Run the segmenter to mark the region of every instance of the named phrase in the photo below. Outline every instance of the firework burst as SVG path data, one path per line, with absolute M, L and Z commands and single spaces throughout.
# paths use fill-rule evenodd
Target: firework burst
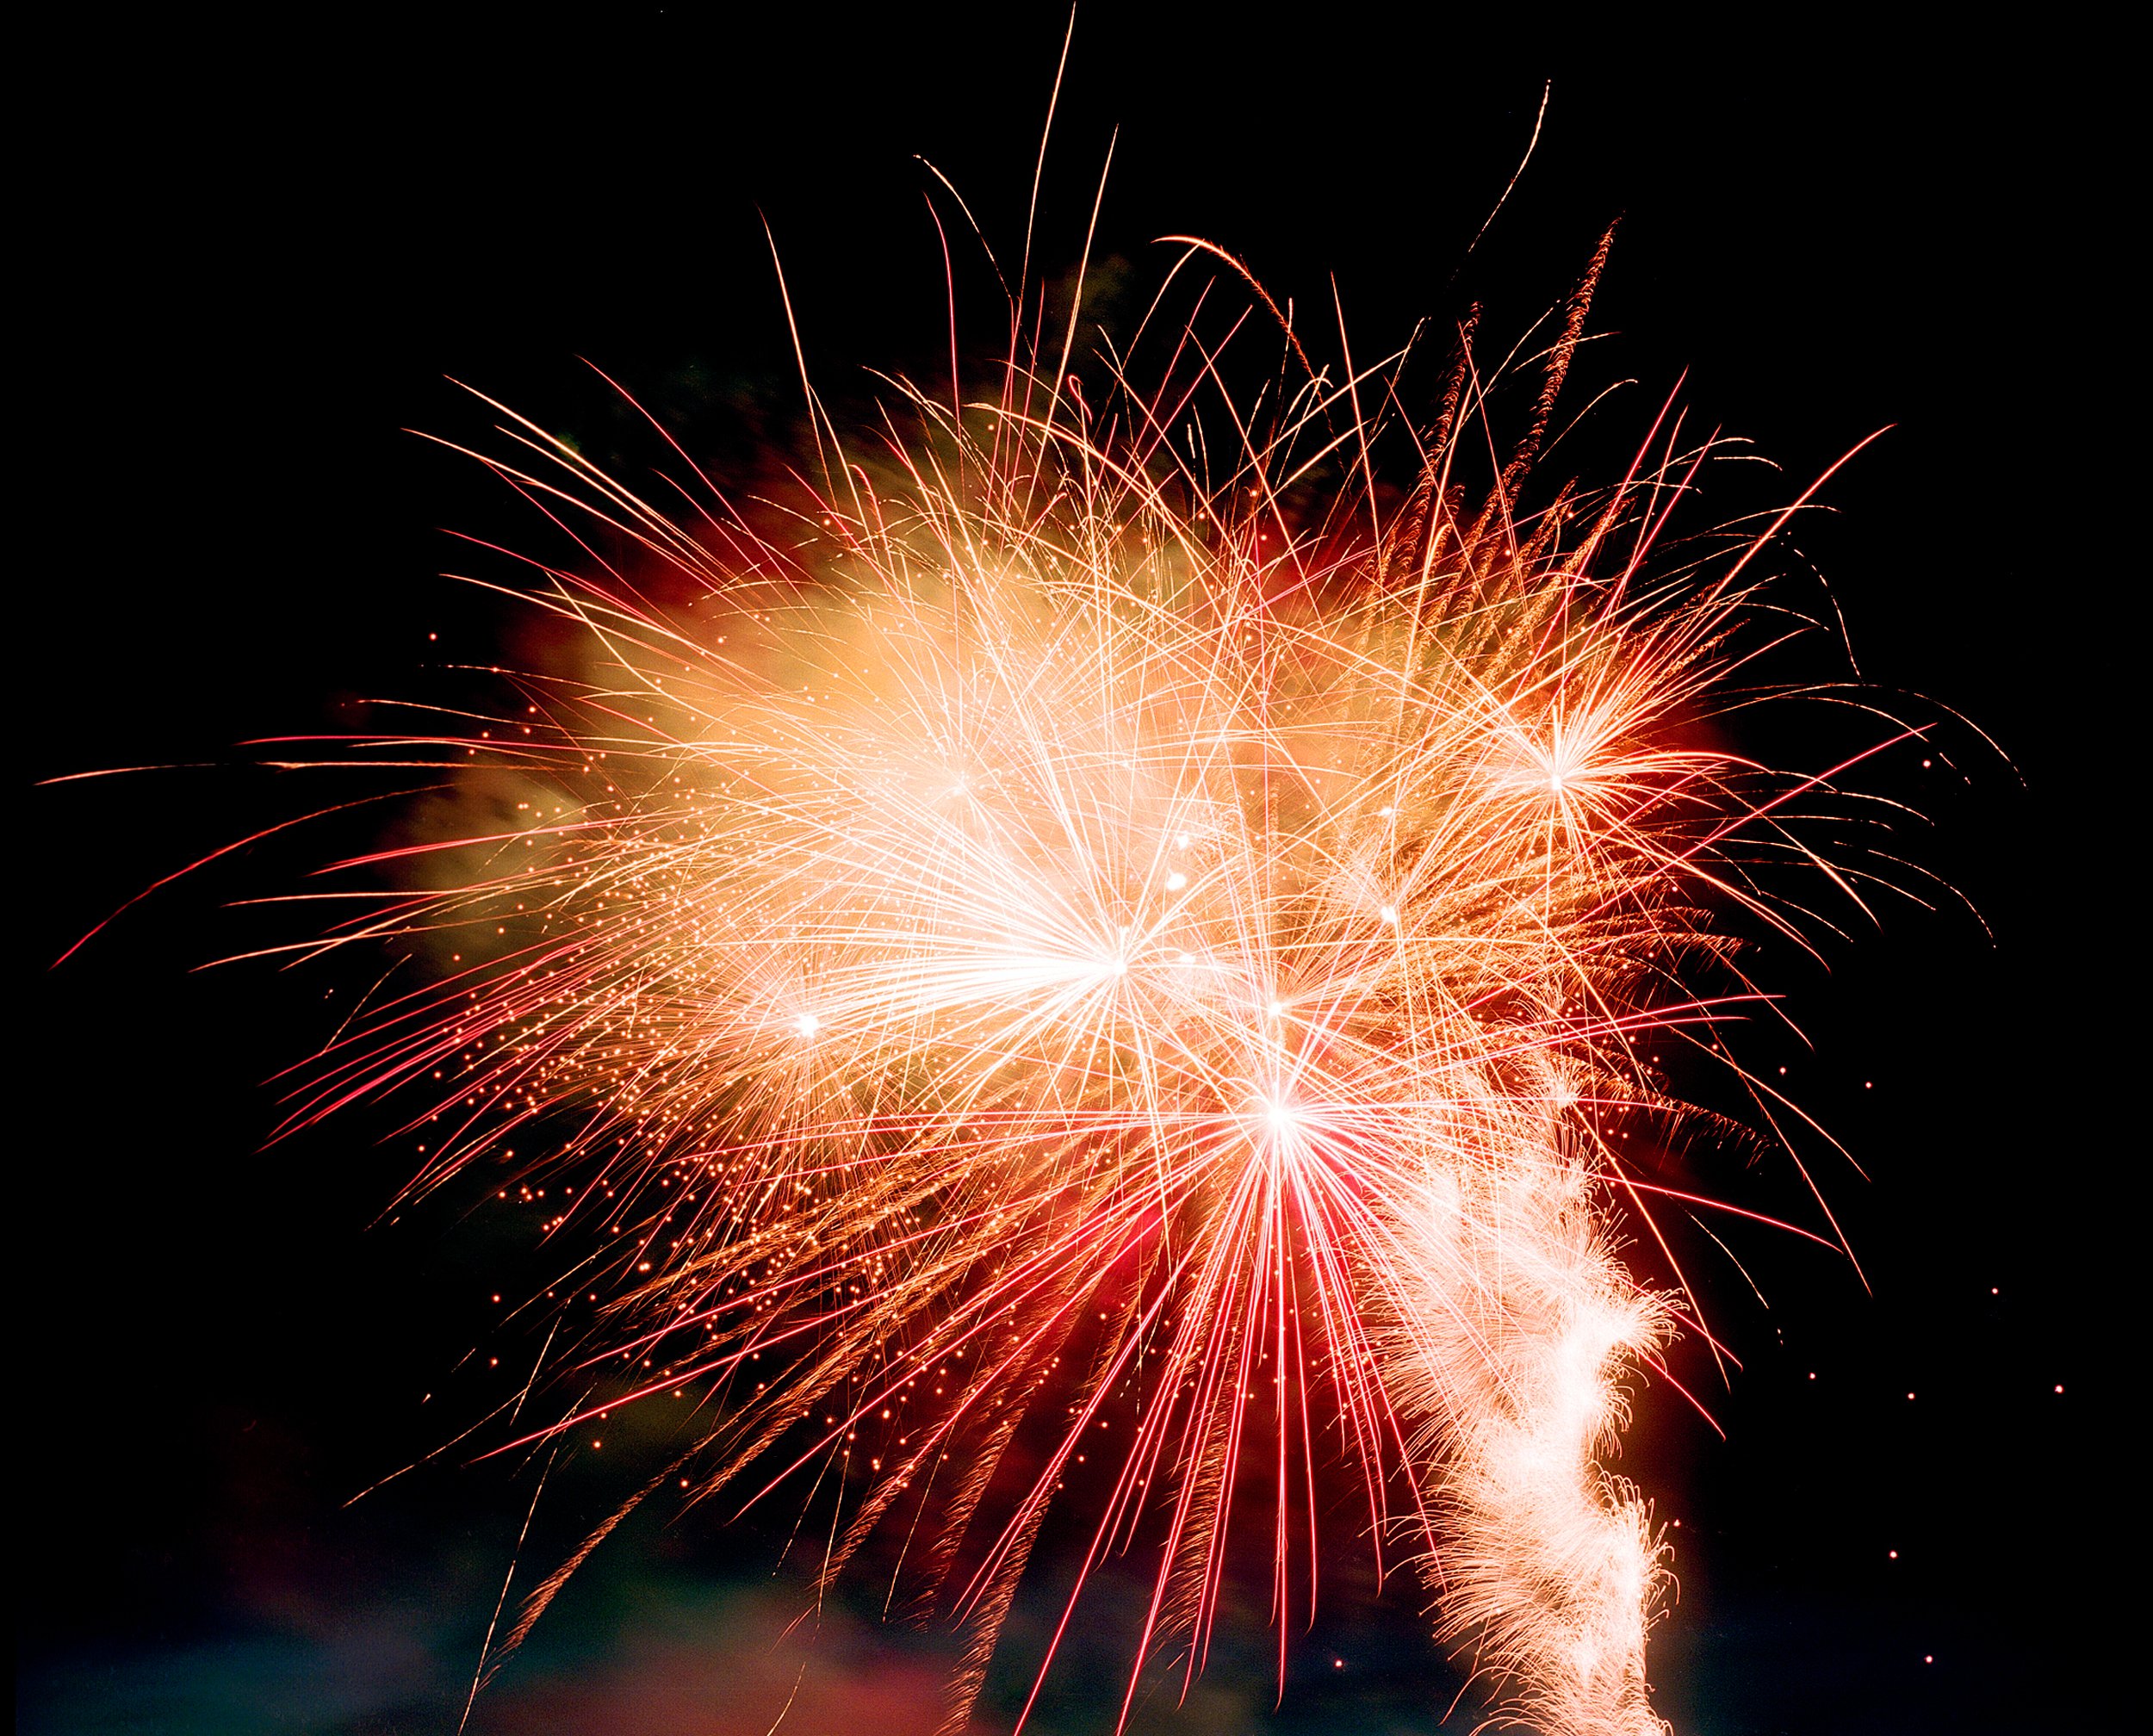
M 1267 1539 L 1280 1647 L 1316 1597 L 1316 1513 L 1345 1488 L 1378 1558 L 1414 1564 L 1505 1715 L 1560 1733 L 1651 1732 L 1644 1644 L 1666 1575 L 1650 1512 L 1603 1464 L 1623 1417 L 1625 1383 L 1679 1330 L 1703 1336 L 1626 1133 L 1682 1120 L 1651 1051 L 1710 1041 L 1728 909 L 1788 926 L 1751 877 L 1759 855 L 1805 856 L 1790 803 L 1823 787 L 1743 762 L 1697 730 L 1736 671 L 1754 536 L 1703 564 L 1661 555 L 1666 518 L 1709 453 L 1663 418 L 1618 485 L 1520 505 L 1584 320 L 1592 276 L 1557 316 L 1511 441 L 1462 335 L 1430 426 L 1379 428 L 1403 358 L 1337 375 L 1307 366 L 1288 328 L 1283 370 L 1250 398 L 1227 390 L 1225 355 L 1262 326 L 1174 324 L 1145 389 L 1110 355 L 1079 378 L 1021 347 L 988 402 L 948 402 L 901 384 L 870 462 L 818 420 L 822 483 L 785 512 L 731 506 L 704 480 L 663 510 L 507 411 L 486 463 L 578 540 L 525 589 L 587 648 L 578 678 L 521 678 L 513 710 L 364 744 L 367 757 L 442 766 L 502 818 L 338 865 L 402 877 L 326 944 L 422 942 L 444 962 L 432 986 L 375 1005 L 307 1073 L 294 1124 L 393 1090 L 420 1093 L 421 1192 L 506 1150 L 561 1203 L 548 1231 L 598 1238 L 573 1281 L 600 1303 L 604 1335 L 566 1359 L 604 1383 L 543 1437 L 641 1397 L 693 1388 L 713 1420 L 674 1475 L 701 1496 L 820 1502 L 823 1581 L 874 1555 L 969 1634 L 951 1720 L 961 1727 L 1055 1497 L 1083 1485 L 1082 1571 L 1130 1552 L 1152 1565 L 1128 1692 L 1162 1650 L 1200 1668 L 1238 1538 Z M 1372 452 L 1411 438 L 1411 486 L 1386 493 Z M 1654 1249 L 1649 1282 L 1616 1257 L 1626 1237 Z M 559 1584 L 527 1603 L 511 1648 Z

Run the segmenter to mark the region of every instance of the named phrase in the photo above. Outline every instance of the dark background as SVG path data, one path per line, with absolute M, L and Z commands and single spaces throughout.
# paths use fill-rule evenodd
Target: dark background
M 271 840 L 151 898 L 56 972 L 50 959 L 146 884 L 326 797 L 245 766 L 245 737 L 363 726 L 354 698 L 463 691 L 444 665 L 514 648 L 497 605 L 435 576 L 462 560 L 437 527 L 516 535 L 495 484 L 399 431 L 478 437 L 487 418 L 444 381 L 464 379 L 627 464 L 650 462 L 575 359 L 604 366 L 729 474 L 798 437 L 797 394 L 759 211 L 777 237 L 816 380 L 840 403 L 866 396 L 865 365 L 934 370 L 945 341 L 940 257 L 915 152 L 950 174 L 1000 250 L 1015 252 L 1064 19 L 1040 12 L 797 9 L 777 16 L 627 7 L 574 19 L 361 12 L 121 26 L 47 41 L 22 71 L 50 118 L 17 175 L 25 193 L 18 524 L 34 529 L 17 584 L 31 778 L 120 766 L 182 767 L 28 790 L 16 833 L 27 989 L 16 1155 L 18 1720 L 27 1731 L 361 1732 L 453 1729 L 530 1488 L 455 1455 L 347 1510 L 350 1495 L 446 1438 L 473 1410 L 450 1366 L 487 1335 L 519 1256 L 473 1198 L 377 1224 L 408 1159 L 364 1118 L 265 1149 L 280 1070 L 326 1033 L 342 977 L 199 963 L 291 931 L 229 902 L 287 888 L 324 846 Z M 1499 28 L 1341 3 L 1263 22 L 1244 9 L 1091 3 L 1082 10 L 1041 198 L 1038 261 L 1051 276 L 1074 263 L 1110 128 L 1122 128 L 1094 255 L 1139 285 L 1171 260 L 1162 233 L 1212 237 L 1303 308 L 1326 307 L 1336 274 L 1360 356 L 1481 303 L 1490 332 L 1519 332 L 1568 288 L 1608 220 L 1623 221 L 1594 322 L 1593 379 L 1639 381 L 1604 413 L 1629 439 L 1669 390 L 1783 465 L 1780 499 L 1885 423 L 1796 541 L 1830 580 L 1866 678 L 1965 712 L 2009 757 L 1957 730 L 1926 774 L 1910 748 L 1877 773 L 1932 817 L 1897 841 L 1981 913 L 1889 899 L 1818 965 L 1771 961 L 1812 1049 L 1759 1032 L 1753 1048 L 1869 1172 L 1825 1169 L 1862 1267 L 1765 1237 L 1740 1244 L 1771 1306 L 1722 1267 L 1710 1299 L 1745 1372 L 1706 1395 L 1723 1441 L 1669 1392 L 1647 1392 L 1625 1463 L 1679 1528 L 1680 1600 L 1654 1645 L 1660 1703 L 1685 1733 L 2100 1729 L 2137 1518 L 2117 1417 L 2134 1365 L 2116 1307 L 2137 1194 L 2122 1180 L 2139 1080 L 2121 1053 L 2135 903 L 2134 749 L 2109 723 L 2138 542 L 2117 443 L 2142 311 L 2110 269 L 2127 207 L 2106 129 L 2116 46 L 2072 35 L 1889 40 L 1864 24 Z M 474 1714 L 475 1730 L 762 1732 L 788 1695 L 800 1735 L 930 1728 L 940 1652 L 840 1603 L 810 1647 L 779 1636 L 802 1602 L 764 1533 L 651 1519 L 605 1549 Z M 1274 1713 L 1259 1587 L 1188 1708 L 1147 1701 L 1145 1731 L 1430 1732 L 1457 1690 L 1404 1577 L 1379 1600 L 1345 1566 Z M 1040 1731 L 1110 1729 L 1114 1632 L 1080 1632 Z M 590 1465 L 563 1479 L 543 1565 L 620 1489 Z M 1510 203 L 1467 257 L 1553 80 L 1544 133 Z M 976 351 L 1000 319 L 976 266 L 959 288 Z

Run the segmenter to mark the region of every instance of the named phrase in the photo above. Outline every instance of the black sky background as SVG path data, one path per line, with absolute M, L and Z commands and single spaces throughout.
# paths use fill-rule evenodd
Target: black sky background
M 35 529 L 16 584 L 30 779 L 123 766 L 196 766 L 28 790 L 16 829 L 28 1011 L 17 1092 L 18 1722 L 32 1732 L 450 1730 L 529 1487 L 449 1463 L 344 1511 L 349 1495 L 443 1439 L 460 1398 L 450 1373 L 520 1268 L 512 1231 L 462 1202 L 376 1225 L 408 1162 L 365 1118 L 267 1149 L 277 1071 L 326 1034 L 338 977 L 191 967 L 276 929 L 228 902 L 287 889 L 324 846 L 266 844 L 148 900 L 56 972 L 49 960 L 149 882 L 317 798 L 244 765 L 248 736 L 354 728 L 357 697 L 437 695 L 516 642 L 500 608 L 436 576 L 461 560 L 440 529 L 518 534 L 488 479 L 400 431 L 474 438 L 487 423 L 444 376 L 467 381 L 609 456 L 648 463 L 576 358 L 598 363 L 727 472 L 798 432 L 798 396 L 760 219 L 776 235 L 817 384 L 864 400 L 864 366 L 934 369 L 946 344 L 940 258 L 915 152 L 947 172 L 999 247 L 1014 252 L 1064 18 L 1053 11 L 617 9 L 601 16 L 359 12 L 99 27 L 32 58 L 53 120 L 22 186 L 28 400 L 16 522 Z M 1073 264 L 1111 129 L 1121 128 L 1094 255 L 1146 285 L 1174 257 L 1152 237 L 1206 234 L 1306 310 L 1341 291 L 1358 354 L 1481 304 L 1491 330 L 1520 331 L 1570 285 L 1608 221 L 1623 221 L 1595 318 L 1597 377 L 1641 382 L 1604 414 L 1628 437 L 1669 390 L 1782 465 L 1781 499 L 1886 423 L 1798 540 L 1831 582 L 1865 676 L 1964 712 L 2009 753 L 2007 765 L 1958 730 L 1927 774 L 1912 747 L 1877 772 L 1935 821 L 1901 841 L 1981 913 L 1896 902 L 1819 966 L 1775 959 L 1810 1049 L 1759 1031 L 1752 1049 L 1860 1162 L 1827 1183 L 1864 1268 L 1766 1238 L 1742 1244 L 1771 1306 L 1722 1269 L 1713 1300 L 1746 1370 L 1707 1398 L 1726 1440 L 1655 1390 L 1624 1462 L 1680 1527 L 1681 1599 L 1654 1647 L 1662 1706 L 1684 1733 L 2095 1730 L 2121 1695 L 2132 1469 L 2118 1417 L 2142 1356 L 2118 1309 L 2139 1204 L 2124 1003 L 2143 891 L 2126 822 L 2137 773 L 2109 724 L 2142 568 L 2122 443 L 2139 310 L 2116 286 L 2124 195 L 2107 130 L 2115 46 L 2070 32 L 1888 39 L 1871 22 L 1492 25 L 1339 3 L 1268 22 L 1224 7 L 1084 6 L 1042 192 L 1039 251 L 1051 274 Z M 761 1732 L 803 1656 L 774 1637 L 799 1600 L 763 1532 L 655 1523 L 621 1534 L 477 1709 L 475 1730 Z M 1147 1702 L 1144 1731 L 1432 1732 L 1455 1688 L 1404 1578 L 1379 1602 L 1348 1574 L 1273 1714 L 1260 1607 L 1186 1713 Z M 788 1729 L 929 1727 L 936 1648 L 836 1610 Z M 1112 1728 L 1112 1621 L 1085 1632 L 1042 1731 Z M 563 1482 L 561 1537 L 617 1491 L 588 1465 Z M 1467 251 L 1522 154 L 1552 80 L 1540 146 L 1480 245 Z M 983 350 L 999 319 L 975 270 L 959 301 Z

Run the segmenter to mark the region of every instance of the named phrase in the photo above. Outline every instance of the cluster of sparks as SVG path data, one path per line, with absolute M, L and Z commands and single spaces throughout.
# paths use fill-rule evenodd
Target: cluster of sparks
M 1318 1511 L 1424 1577 L 1441 1628 L 1488 1679 L 1499 1716 L 1568 1736 L 1654 1733 L 1643 1658 L 1668 1575 L 1649 1509 L 1607 1466 L 1631 1380 L 1696 1321 L 1631 1134 L 1680 1122 L 1657 1051 L 1714 1048 L 1729 910 L 1785 925 L 1741 863 L 1801 852 L 1785 803 L 1809 785 L 1740 761 L 1697 728 L 1729 676 L 1756 537 L 1709 564 L 1654 574 L 1662 524 L 1705 453 L 1662 425 L 1618 487 L 1519 505 L 1585 312 L 1579 295 L 1541 360 L 1519 437 L 1493 450 L 1486 388 L 1463 343 L 1408 486 L 1386 494 L 1370 456 L 1394 371 L 1289 372 L 1237 409 L 1214 343 L 1181 326 L 1150 390 L 1011 363 L 984 404 L 911 392 L 866 458 L 817 422 L 825 463 L 810 505 L 755 521 L 703 486 L 662 511 L 532 425 L 503 412 L 516 455 L 483 460 L 578 538 L 583 555 L 541 569 L 537 597 L 589 647 L 575 679 L 525 677 L 516 707 L 465 727 L 375 740 L 379 757 L 444 766 L 500 822 L 395 844 L 357 865 L 401 874 L 336 941 L 428 935 L 444 967 L 431 987 L 380 1003 L 320 1057 L 295 1118 L 398 1087 L 425 1093 L 423 1190 L 506 1151 L 603 1244 L 572 1281 L 603 1300 L 607 1366 L 636 1372 L 568 1418 L 692 1387 L 710 1421 L 675 1472 L 698 1494 L 816 1502 L 820 1574 L 880 1563 L 963 1626 L 951 1727 L 963 1727 L 1050 1510 L 1079 1492 L 1073 1611 L 1110 1556 L 1150 1561 L 1130 1696 L 1151 1658 L 1197 1671 L 1244 1540 L 1268 1559 L 1280 1649 L 1315 1605 Z M 1648 1280 L 1616 1257 L 1628 1239 L 1653 1252 Z

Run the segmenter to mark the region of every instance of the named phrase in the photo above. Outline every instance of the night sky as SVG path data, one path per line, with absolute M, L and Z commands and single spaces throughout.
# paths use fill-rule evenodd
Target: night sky
M 351 12 L 272 22 L 102 24 L 20 71 L 59 100 L 27 194 L 30 469 L 16 498 L 40 550 L 20 580 L 31 778 L 122 766 L 175 767 L 28 791 L 16 829 L 27 995 L 16 1177 L 18 1727 L 29 1733 L 413 1733 L 454 1729 L 530 1487 L 456 1451 L 348 1509 L 349 1497 L 444 1442 L 484 1408 L 458 1358 L 492 1342 L 494 1293 L 531 1279 L 527 1233 L 472 1188 L 382 1222 L 411 1157 L 369 1112 L 269 1148 L 280 1070 L 304 1061 L 361 970 L 193 966 L 293 933 L 290 907 L 257 907 L 375 821 L 270 840 L 152 896 L 56 972 L 50 959 L 152 880 L 325 798 L 248 764 L 247 737 L 363 727 L 354 700 L 466 693 L 446 665 L 514 651 L 513 611 L 442 578 L 454 530 L 526 541 L 530 522 L 483 473 L 400 431 L 481 436 L 465 380 L 624 466 L 654 460 L 578 357 L 630 387 L 719 475 L 748 476 L 799 437 L 798 393 L 759 212 L 776 235 L 816 381 L 841 410 L 871 401 L 866 368 L 933 369 L 947 333 L 924 155 L 1014 251 L 1064 21 L 891 7 L 862 17 L 804 6 L 746 25 L 723 9 L 621 8 L 562 25 Z M 1712 1276 L 1714 1321 L 1745 1364 L 1729 1387 L 1686 1360 L 1724 1439 L 1671 1392 L 1647 1390 L 1623 1462 L 1675 1530 L 1680 1594 L 1652 1650 L 1660 1708 L 1685 1733 L 2094 1731 L 2138 1652 L 2121 1638 L 2142 1513 L 2118 1415 L 2143 1355 L 2113 1296 L 2142 1270 L 2124 985 L 2138 952 L 2134 747 L 2106 722 L 2142 559 L 2118 440 L 2139 306 L 2110 286 L 2124 204 L 2104 128 L 2117 48 L 2089 40 L 1884 40 L 1843 20 L 1729 36 L 1652 19 L 1575 38 L 1550 23 L 1460 29 L 1342 1 L 1269 25 L 1229 7 L 1085 5 L 1039 202 L 1047 270 L 1073 264 L 1111 129 L 1121 128 L 1095 244 L 1108 319 L 1173 259 L 1153 237 L 1197 232 L 1242 256 L 1279 299 L 1327 308 L 1334 274 L 1359 354 L 1481 305 L 1487 331 L 1520 332 L 1573 282 L 1607 223 L 1622 219 L 1586 362 L 1614 454 L 1670 392 L 1780 465 L 1778 499 L 1887 423 L 1795 541 L 1836 596 L 1861 673 L 1911 716 L 1964 713 L 2009 759 L 1960 726 L 1886 758 L 1871 784 L 1920 808 L 1895 845 L 1964 898 L 1887 899 L 1814 962 L 1785 947 L 1758 957 L 1809 1045 L 1759 1027 L 1744 1048 L 1848 1148 L 1821 1170 L 1868 1282 L 1842 1256 L 1757 1231 Z M 761 1735 L 791 1694 L 796 1736 L 928 1736 L 948 1645 L 840 1600 L 803 1644 L 800 1581 L 772 1573 L 784 1525 L 651 1510 L 605 1547 L 473 1713 L 472 1731 Z M 1409 1573 L 1375 1592 L 1346 1547 L 1275 1712 L 1261 1580 L 1243 1587 L 1197 1695 L 1147 1698 L 1138 1731 L 1345 1736 L 1472 1728 Z M 1123 1635 L 1108 1614 L 1072 1636 L 1039 1736 L 1111 1730 Z M 585 1455 L 549 1493 L 526 1561 L 555 1561 L 627 1489 L 628 1469 Z M 979 1727 L 1007 1730 L 1052 1603 L 1021 1604 Z M 1734 1153 L 1695 1177 L 1730 1199 L 1786 1204 L 1786 1175 Z M 1554 81 L 1539 149 L 1498 220 L 1469 252 Z M 959 292 L 979 354 L 1000 319 L 975 270 Z

